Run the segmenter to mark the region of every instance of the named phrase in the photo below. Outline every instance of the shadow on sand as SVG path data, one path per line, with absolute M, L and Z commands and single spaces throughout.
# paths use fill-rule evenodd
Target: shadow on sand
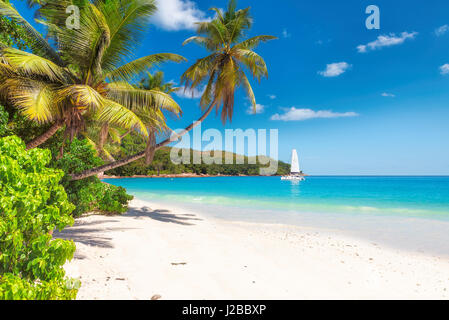
M 75 241 L 85 245 L 106 248 L 112 248 L 114 247 L 111 242 L 112 238 L 106 236 L 109 231 L 119 231 L 130 230 L 133 228 L 107 227 L 102 227 L 99 225 L 106 223 L 115 223 L 119 224 L 120 220 L 108 219 L 108 220 L 84 222 L 80 220 L 76 220 L 74 226 L 66 228 L 60 232 L 55 231 L 53 235 L 56 238 Z M 202 220 L 191 214 L 182 214 L 178 215 L 170 213 L 170 210 L 160 209 L 154 210 L 148 207 L 143 207 L 141 208 L 130 208 L 124 216 L 131 217 L 135 219 L 149 218 L 160 222 L 173 223 L 186 226 L 194 225 L 191 221 L 198 221 Z M 75 258 L 79 259 L 83 259 L 84 257 L 75 253 Z
M 156 209 L 154 210 L 148 207 L 141 207 L 139 208 L 130 208 L 126 214 L 128 216 L 140 219 L 141 218 L 150 218 L 162 222 L 173 223 L 186 226 L 190 225 L 194 225 L 191 221 L 201 221 L 202 219 L 197 218 L 192 214 L 172 214 L 170 210 L 162 209 Z
M 53 235 L 56 238 L 67 240 L 72 240 L 81 243 L 85 245 L 106 248 L 113 248 L 113 245 L 111 243 L 112 238 L 98 234 L 106 233 L 109 231 L 121 231 L 128 230 L 131 228 L 110 227 L 106 227 L 102 228 L 98 226 L 93 228 L 91 227 L 105 223 L 118 222 L 117 220 L 109 220 L 86 222 L 79 221 L 75 221 L 74 226 L 66 228 L 60 232 L 55 231 Z M 84 257 L 77 257 L 82 259 Z

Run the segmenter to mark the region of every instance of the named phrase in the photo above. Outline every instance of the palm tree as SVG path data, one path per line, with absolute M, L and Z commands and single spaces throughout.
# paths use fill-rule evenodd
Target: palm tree
M 179 88 L 174 86 L 176 85 L 172 82 L 165 82 L 164 79 L 164 73 L 161 71 L 159 71 L 153 74 L 149 72 L 146 73 L 146 77 L 142 79 L 139 83 L 139 88 L 147 90 L 159 90 L 168 94 L 170 94 L 174 92 L 179 90 Z
M 184 45 L 193 42 L 205 47 L 211 54 L 204 58 L 198 60 L 182 75 L 181 79 L 186 88 L 196 88 L 206 82 L 205 91 L 201 99 L 201 105 L 203 109 L 209 107 L 210 111 L 213 107 L 219 108 L 222 104 L 221 116 L 223 123 L 228 119 L 232 121 L 235 91 L 237 87 L 243 87 L 255 111 L 256 101 L 252 88 L 244 71 L 245 67 L 250 71 L 251 75 L 260 82 L 261 77 L 267 77 L 268 73 L 265 60 L 252 50 L 261 42 L 276 39 L 276 37 L 265 35 L 258 36 L 242 41 L 246 31 L 250 29 L 252 24 L 252 19 L 249 13 L 249 8 L 236 10 L 236 0 L 230 0 L 226 13 L 217 8 L 210 9 L 216 12 L 216 18 L 209 22 L 198 23 L 197 35 L 185 40 Z
M 51 0 L 39 1 L 40 7 L 37 12 L 48 33 L 45 39 L 7 2 L 0 0 L 0 14 L 20 23 L 29 34 L 33 36 L 32 53 L 25 52 L 14 48 L 0 48 L 0 96 L 13 104 L 30 119 L 42 123 L 52 123 L 51 129 L 27 144 L 27 148 L 33 148 L 43 143 L 65 125 L 65 136 L 70 139 L 84 129 L 89 120 L 101 125 L 103 132 L 108 132 L 109 125 L 132 130 L 148 138 L 148 118 L 158 129 L 164 128 L 165 124 L 156 107 L 163 106 L 179 111 L 179 107 L 170 96 L 160 91 L 139 89 L 128 83 L 150 67 L 166 61 L 180 62 L 186 60 L 179 55 L 168 53 L 153 54 L 128 62 L 149 22 L 149 17 L 156 11 L 155 0 L 100 0 L 93 3 L 88 0 Z M 66 8 L 74 3 L 80 10 L 80 29 L 71 29 L 66 27 Z M 57 50 L 49 44 L 54 43 Z
M 175 89 L 172 83 L 164 83 L 162 72 L 157 72 L 154 76 L 147 71 L 147 78 L 142 79 L 139 85 L 128 86 L 135 88 L 133 89 L 147 92 L 152 94 L 156 97 L 160 97 L 165 99 L 161 101 L 156 99 L 153 101 L 147 101 L 148 108 L 143 109 L 138 107 L 133 107 L 139 103 L 131 104 L 129 107 L 144 123 L 148 133 L 147 146 L 145 150 L 145 158 L 147 165 L 151 162 L 154 156 L 156 139 L 157 134 L 170 132 L 170 130 L 166 124 L 166 120 L 164 112 L 166 112 L 173 117 L 179 118 L 182 113 L 180 106 L 174 101 L 170 95 Z M 131 130 L 127 130 L 126 134 L 120 135 L 117 127 L 112 126 L 108 123 L 97 124 L 92 125 L 90 131 L 95 136 L 96 134 L 98 138 L 93 140 L 98 142 L 95 146 L 100 156 L 110 161 L 115 161 L 104 146 L 109 137 L 114 142 L 119 143 L 127 134 L 131 133 Z
M 174 92 L 178 90 L 179 88 L 174 87 L 174 83 L 164 81 L 164 73 L 161 71 L 157 71 L 154 75 L 148 72 L 146 78 L 142 79 L 139 84 L 139 88 L 149 91 L 158 91 L 169 95 Z M 156 140 L 156 133 L 165 133 L 169 132 L 169 128 L 165 126 L 158 126 L 153 124 L 149 129 L 149 136 L 146 147 L 145 152 L 145 162 L 147 165 L 151 163 L 154 157 L 155 152 Z M 169 111 L 173 116 L 179 117 L 181 113 L 181 109 L 167 108 L 163 105 L 159 106 L 155 106 L 155 109 L 159 108 L 162 111 Z M 161 122 L 165 124 L 165 118 L 162 117 L 165 115 L 160 111 L 159 115 L 164 121 Z
M 205 111 L 201 117 L 178 134 L 177 137 L 182 136 L 204 120 L 214 108 L 218 109 L 222 105 L 222 111 L 221 115 L 223 122 L 227 119 L 232 120 L 235 90 L 239 87 L 244 87 L 255 111 L 256 105 L 256 100 L 248 79 L 244 72 L 245 67 L 249 70 L 252 76 L 259 81 L 263 77 L 267 77 L 268 73 L 266 65 L 262 57 L 253 51 L 260 43 L 276 38 L 268 35 L 257 36 L 242 41 L 246 31 L 250 29 L 252 22 L 249 12 L 249 8 L 237 10 L 235 0 L 230 0 L 226 13 L 217 8 L 211 8 L 217 15 L 212 21 L 197 23 L 197 35 L 186 40 L 184 44 L 194 42 L 205 47 L 211 53 L 206 57 L 198 60 L 182 75 L 181 79 L 186 89 L 193 89 L 205 85 L 205 90 L 201 100 L 201 106 Z M 72 179 L 81 179 L 128 164 L 145 156 L 145 150 L 124 159 L 91 169 L 79 174 L 72 175 Z M 157 149 L 169 144 L 174 140 L 169 138 L 153 146 Z

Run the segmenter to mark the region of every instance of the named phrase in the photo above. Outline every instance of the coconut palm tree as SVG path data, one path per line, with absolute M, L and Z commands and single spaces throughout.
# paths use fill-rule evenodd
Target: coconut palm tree
M 252 24 L 252 20 L 248 8 L 237 11 L 236 0 L 230 0 L 226 13 L 216 7 L 211 9 L 216 13 L 216 17 L 210 21 L 197 23 L 197 35 L 186 40 L 184 44 L 194 42 L 206 48 L 211 53 L 204 58 L 198 60 L 182 75 L 181 79 L 185 89 L 195 89 L 205 85 L 205 90 L 201 100 L 201 106 L 205 111 L 201 117 L 178 134 L 177 137 L 182 136 L 207 118 L 213 108 L 219 109 L 222 105 L 221 115 L 223 122 L 227 119 L 232 120 L 235 90 L 239 87 L 244 87 L 255 111 L 256 101 L 252 88 L 243 70 L 248 69 L 252 76 L 259 81 L 263 77 L 267 77 L 268 73 L 266 65 L 262 57 L 253 51 L 260 43 L 276 38 L 268 35 L 255 36 L 244 41 L 245 32 L 249 30 Z M 129 157 L 71 176 L 76 180 L 81 179 L 128 164 L 145 156 L 145 150 Z M 173 137 L 154 145 L 155 150 L 173 142 Z
M 180 107 L 169 94 L 175 90 L 172 83 L 163 83 L 163 72 L 156 73 L 154 77 L 148 71 L 146 79 L 142 79 L 139 85 L 127 85 L 137 90 L 148 92 L 156 96 L 163 97 L 165 101 L 160 101 L 156 100 L 147 102 L 148 108 L 143 109 L 139 107 L 135 108 L 138 103 L 130 103 L 129 107 L 144 123 L 148 133 L 148 137 L 146 151 L 146 163 L 151 163 L 155 151 L 154 147 L 156 142 L 156 135 L 160 133 L 168 133 L 170 130 L 166 124 L 165 112 L 174 117 L 179 118 L 182 112 Z M 104 147 L 108 137 L 114 142 L 119 143 L 127 134 L 131 133 L 131 130 L 127 130 L 126 134 L 120 135 L 117 127 L 111 126 L 108 122 L 92 124 L 89 136 L 98 136 L 92 141 L 99 141 L 95 146 L 100 156 L 104 156 L 105 160 L 114 161 L 111 155 Z
M 149 72 L 146 73 L 146 77 L 142 79 L 139 83 L 139 88 L 147 90 L 155 89 L 153 90 L 159 90 L 168 94 L 170 94 L 180 89 L 179 87 L 175 87 L 175 84 L 172 82 L 165 82 L 164 79 L 164 72 L 160 71 L 157 72 L 153 74 Z
M 243 87 L 255 111 L 256 109 L 256 100 L 252 88 L 244 70 L 248 69 L 252 76 L 260 82 L 260 78 L 268 76 L 267 66 L 263 58 L 253 51 L 256 46 L 265 41 L 276 39 L 275 37 L 267 35 L 261 35 L 242 41 L 246 31 L 250 29 L 252 24 L 252 19 L 248 9 L 236 10 L 236 0 L 230 0 L 226 13 L 217 8 L 210 9 L 216 12 L 216 18 L 209 22 L 198 23 L 197 35 L 185 40 L 184 45 L 193 42 L 206 48 L 211 53 L 206 57 L 198 60 L 181 77 L 182 84 L 187 88 L 194 89 L 205 83 L 206 87 L 201 99 L 201 107 L 210 109 L 222 106 L 221 117 L 224 123 L 227 119 L 232 120 L 235 90 L 239 87 Z
M 147 71 L 146 78 L 142 79 L 139 84 L 139 88 L 142 89 L 152 91 L 159 91 L 169 95 L 174 92 L 180 88 L 175 87 L 173 82 L 164 82 L 164 74 L 161 70 L 153 74 Z M 170 131 L 168 127 L 154 125 L 149 127 L 149 136 L 146 147 L 145 152 L 145 162 L 147 165 L 151 163 L 154 157 L 155 152 L 156 140 L 156 133 L 166 133 Z M 178 118 L 181 112 L 181 109 L 177 110 L 173 109 L 166 109 L 165 106 L 160 106 L 160 109 L 164 111 L 169 111 L 171 115 L 177 116 Z M 162 111 L 159 115 L 163 117 Z M 165 123 L 165 119 L 163 118 L 163 123 Z
M 159 111 L 155 107 L 163 106 L 179 111 L 179 107 L 170 96 L 160 91 L 140 89 L 128 84 L 140 74 L 152 66 L 168 61 L 180 62 L 186 60 L 179 55 L 168 53 L 153 54 L 128 62 L 149 22 L 149 17 L 156 11 L 155 0 L 100 0 L 93 2 L 86 0 L 47 0 L 39 1 L 40 6 L 37 13 L 47 30 L 46 38 L 40 34 L 7 2 L 0 0 L 0 14 L 20 23 L 35 40 L 32 45 L 32 53 L 26 52 L 13 48 L 0 48 L 0 96 L 13 104 L 30 119 L 42 123 L 52 123 L 51 129 L 27 144 L 27 148 L 33 148 L 43 143 L 59 129 L 65 126 L 66 137 L 71 138 L 84 129 L 88 120 L 102 125 L 103 131 L 108 132 L 107 126 L 111 125 L 132 130 L 144 136 L 149 137 L 147 124 L 138 114 L 151 119 L 156 126 L 164 126 L 163 118 L 158 117 Z M 76 5 L 80 12 L 80 28 L 67 28 L 66 23 L 67 15 L 66 10 L 69 5 Z

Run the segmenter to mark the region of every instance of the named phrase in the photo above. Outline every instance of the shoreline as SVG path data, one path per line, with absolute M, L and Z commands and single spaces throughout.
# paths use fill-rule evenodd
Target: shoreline
M 185 209 L 168 205 L 163 206 L 135 199 L 130 204 L 130 210 L 122 216 L 87 215 L 77 219 L 75 225 L 54 236 L 74 240 L 77 246 L 74 259 L 65 266 L 68 276 L 81 278 L 82 285 L 77 299 L 150 299 L 155 295 L 160 295 L 162 299 L 449 299 L 449 258 L 405 251 L 336 234 L 330 231 L 316 228 L 246 222 L 224 221 L 207 217 Z
M 136 178 L 192 178 L 213 177 L 231 177 L 231 175 L 214 175 L 202 174 L 184 173 L 182 174 L 171 174 L 149 175 L 144 175 L 122 176 L 114 176 L 102 175 L 98 177 L 101 179 L 115 179 Z M 239 176 L 248 176 L 246 175 L 236 175 Z
M 112 175 L 110 176 L 106 175 L 102 175 L 98 177 L 101 179 L 115 179 L 136 178 L 195 178 L 218 177 L 263 177 L 265 176 L 257 175 L 245 175 L 241 174 L 237 175 L 225 175 L 221 174 L 217 175 L 201 174 L 187 173 L 183 173 L 181 174 L 171 174 L 149 175 L 144 175 L 122 176 L 118 176 Z M 280 175 L 271 175 L 274 176 L 282 176 Z

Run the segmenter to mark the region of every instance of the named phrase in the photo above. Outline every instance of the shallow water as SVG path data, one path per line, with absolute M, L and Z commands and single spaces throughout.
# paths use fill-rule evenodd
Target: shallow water
M 323 228 L 377 242 L 381 242 L 394 247 L 406 248 L 411 250 L 449 255 L 449 177 L 317 177 L 307 177 L 306 181 L 281 181 L 279 177 L 222 177 L 200 178 L 142 178 L 104 179 L 109 183 L 122 186 L 138 198 L 162 204 L 167 203 L 188 208 L 216 218 L 256 222 L 279 223 Z

